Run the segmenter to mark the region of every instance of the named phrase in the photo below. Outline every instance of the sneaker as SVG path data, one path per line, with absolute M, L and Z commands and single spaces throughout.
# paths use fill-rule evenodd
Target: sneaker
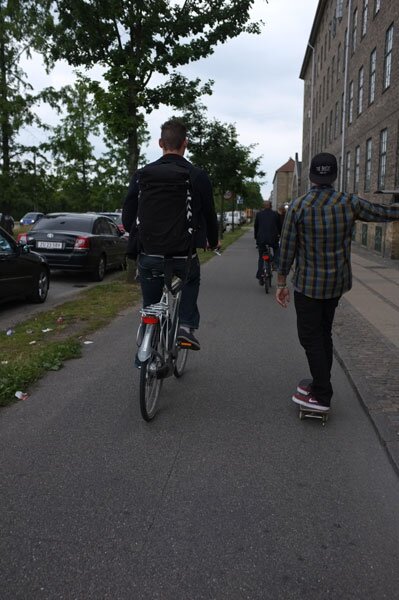
M 319 403 L 319 402 L 313 395 L 309 394 L 307 395 L 301 394 L 297 392 L 297 393 L 292 396 L 292 400 L 296 403 L 309 409 L 309 410 L 321 412 L 328 412 L 330 409 L 330 407 Z
M 298 392 L 303 395 L 309 395 L 312 391 L 312 380 L 310 379 L 303 379 L 298 383 L 297 388 L 297 392 Z
M 138 357 L 138 354 L 136 354 L 135 358 L 134 365 L 137 369 L 141 369 L 141 366 L 142 364 Z
M 200 343 L 195 337 L 192 331 L 188 331 L 182 328 L 179 328 L 177 336 L 177 340 L 181 348 L 195 350 L 200 350 Z
M 263 286 L 264 285 L 264 281 L 263 277 L 259 277 L 261 278 L 258 278 L 258 282 L 260 286 Z

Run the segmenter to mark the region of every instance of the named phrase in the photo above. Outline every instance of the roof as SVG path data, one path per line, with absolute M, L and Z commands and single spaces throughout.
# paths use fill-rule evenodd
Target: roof
M 287 162 L 278 169 L 277 169 L 276 173 L 285 172 L 294 172 L 295 168 L 295 162 L 291 157 Z

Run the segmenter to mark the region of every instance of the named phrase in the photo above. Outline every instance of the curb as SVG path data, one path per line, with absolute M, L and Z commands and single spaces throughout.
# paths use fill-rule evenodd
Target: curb
M 374 410 L 369 404 L 366 399 L 370 392 L 370 387 L 365 380 L 364 374 L 351 363 L 350 355 L 344 344 L 339 338 L 338 334 L 334 334 L 334 355 L 347 376 L 362 406 L 372 423 L 382 445 L 385 449 L 394 468 L 399 476 L 399 434 L 393 425 L 392 421 L 385 413 L 378 409 Z

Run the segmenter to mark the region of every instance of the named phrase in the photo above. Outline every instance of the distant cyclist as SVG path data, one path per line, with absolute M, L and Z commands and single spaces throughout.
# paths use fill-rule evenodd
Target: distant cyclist
M 200 284 L 200 263 L 195 249 L 209 247 L 213 249 L 219 248 L 217 218 L 215 210 L 211 182 L 205 171 L 194 166 L 183 156 L 187 147 L 187 133 L 185 125 L 180 121 L 173 119 L 162 124 L 159 145 L 162 149 L 162 157 L 136 172 L 131 181 L 123 207 L 122 220 L 125 229 L 130 232 L 128 251 L 133 258 L 138 255 L 138 268 L 144 307 L 159 301 L 162 295 L 165 260 L 173 261 L 173 271 L 182 278 L 186 278 L 187 258 L 192 253 L 189 269 L 180 304 L 180 328 L 178 332 L 178 340 L 185 342 L 185 346 L 195 350 L 200 350 L 200 344 L 194 333 L 199 326 L 200 316 L 197 304 Z M 185 181 L 190 180 L 187 198 L 182 196 L 183 186 L 179 179 L 181 175 Z M 178 210 L 177 203 L 182 200 L 184 209 Z M 186 233 L 194 231 L 194 238 Z M 181 222 L 183 215 L 187 226 Z M 146 223 L 149 228 L 145 232 Z
M 262 257 L 264 253 L 266 244 L 273 249 L 274 260 L 273 258 L 273 265 L 275 269 L 277 267 L 277 263 L 279 243 L 279 238 L 281 231 L 281 220 L 277 212 L 272 210 L 270 201 L 264 201 L 264 208 L 256 214 L 254 225 L 254 235 L 259 254 L 258 267 L 256 276 L 261 286 L 263 282 L 262 278 L 263 266 L 263 261 Z

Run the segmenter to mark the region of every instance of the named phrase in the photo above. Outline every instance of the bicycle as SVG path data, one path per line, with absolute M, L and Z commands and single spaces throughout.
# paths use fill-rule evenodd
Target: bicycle
M 137 335 L 137 343 L 139 347 L 137 357 L 141 364 L 140 369 L 140 380 L 139 393 L 141 414 L 144 420 L 151 421 L 158 410 L 160 393 L 164 379 L 172 375 L 178 378 L 182 377 L 186 364 L 189 350 L 184 348 L 184 343 L 177 343 L 177 334 L 179 323 L 179 308 L 182 290 L 184 282 L 181 278 L 165 273 L 163 290 L 161 299 L 158 303 L 147 306 L 140 310 L 141 322 Z
M 265 293 L 268 294 L 272 284 L 272 271 L 273 253 L 273 249 L 268 245 L 264 245 L 262 248 L 262 257 L 263 261 L 261 278 L 263 282 Z

